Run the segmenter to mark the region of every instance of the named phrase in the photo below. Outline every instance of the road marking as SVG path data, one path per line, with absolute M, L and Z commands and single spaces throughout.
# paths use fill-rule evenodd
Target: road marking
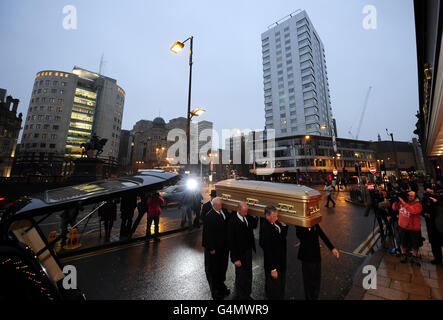
M 377 227 L 372 231 L 371 232 L 368 236 L 353 252 L 355 254 L 360 254 L 360 251 L 361 253 L 363 247 L 372 239 L 379 230 L 379 226 L 375 226 Z
M 377 233 L 374 238 L 368 245 L 366 249 L 361 253 L 366 256 L 367 254 L 372 248 L 380 237 L 380 233 Z
M 105 254 L 114 252 L 129 248 L 140 246 L 142 245 L 146 245 L 146 241 L 140 241 L 140 242 L 125 244 L 120 245 L 115 247 L 107 248 L 83 254 L 78 255 L 73 257 L 69 257 L 60 259 L 61 263 L 65 263 L 77 260 Z M 187 234 L 199 231 L 196 229 L 192 231 L 187 231 L 187 230 L 169 235 L 165 236 L 162 236 L 161 239 L 167 239 Z
M 339 250 L 339 252 L 345 254 L 361 258 L 366 256 L 364 256 L 364 255 L 356 253 L 346 252 L 348 251 Z

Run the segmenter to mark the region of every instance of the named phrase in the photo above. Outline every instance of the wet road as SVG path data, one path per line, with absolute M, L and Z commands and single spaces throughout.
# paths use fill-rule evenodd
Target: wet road
M 85 293 L 88 299 L 174 300 L 178 299 L 189 300 L 212 299 L 205 276 L 203 250 L 201 243 L 201 228 L 162 237 L 162 241 L 158 243 L 148 242 L 137 242 L 62 260 L 66 264 L 71 264 L 77 267 L 78 285 Z M 321 226 L 332 242 L 340 251 L 340 260 L 336 259 L 322 242 L 321 254 L 322 258 L 322 281 L 320 299 L 343 299 L 351 287 L 353 278 L 359 267 L 365 260 L 366 256 L 358 252 L 366 253 L 369 249 L 366 245 L 371 244 L 374 221 L 372 213 L 368 218 L 363 216 L 364 209 L 345 202 L 345 192 L 340 192 L 337 197 L 337 207 L 331 208 L 321 207 L 323 218 Z M 297 257 L 299 242 L 295 232 L 295 227 L 290 226 L 288 233 L 288 266 L 286 288 L 286 299 L 304 299 L 301 264 Z M 255 234 L 257 241 L 257 253 L 253 255 L 253 284 L 252 297 L 256 299 L 264 299 L 264 286 L 263 253 L 258 244 L 258 227 Z M 229 263 L 226 285 L 233 291 L 235 277 L 233 264 Z M 323 194 L 322 204 L 325 203 Z

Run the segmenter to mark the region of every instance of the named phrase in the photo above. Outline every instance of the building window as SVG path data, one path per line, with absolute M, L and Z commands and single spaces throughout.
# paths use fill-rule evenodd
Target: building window
M 51 134 L 51 139 L 54 140 L 57 138 L 56 134 Z
M 53 125 L 53 130 L 58 130 L 59 129 L 59 125 Z
M 55 144 L 51 144 L 50 143 L 49 148 L 53 149 L 57 146 Z
M 46 133 L 42 133 L 42 140 L 45 140 L 46 138 Z
M 57 107 L 57 112 L 62 112 L 63 109 L 61 107 Z

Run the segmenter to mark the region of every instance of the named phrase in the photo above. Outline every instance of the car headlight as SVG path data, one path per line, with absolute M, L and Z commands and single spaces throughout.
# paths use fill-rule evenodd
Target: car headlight
M 198 184 L 196 180 L 191 178 L 186 181 L 186 186 L 188 190 L 195 190 L 197 188 Z

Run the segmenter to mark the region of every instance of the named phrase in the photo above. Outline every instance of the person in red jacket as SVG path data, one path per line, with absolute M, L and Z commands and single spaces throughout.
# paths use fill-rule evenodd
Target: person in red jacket
M 413 255 L 410 261 L 413 264 L 420 266 L 418 259 L 418 251 L 421 234 L 421 224 L 420 215 L 422 211 L 422 206 L 416 197 L 416 193 L 413 191 L 408 192 L 408 197 L 407 201 L 399 197 L 399 202 L 393 203 L 393 210 L 399 210 L 399 220 L 398 220 L 400 240 L 400 244 L 402 256 L 400 261 L 405 264 L 407 260 L 406 254 L 409 247 L 413 250 Z
M 147 214 L 146 239 L 149 241 L 151 234 L 151 227 L 153 220 L 155 225 L 154 236 L 154 242 L 160 241 L 158 236 L 159 232 L 159 217 L 161 213 L 161 206 L 164 202 L 164 200 L 158 193 L 154 193 L 149 196 L 147 200 L 147 205 L 148 209 Z

